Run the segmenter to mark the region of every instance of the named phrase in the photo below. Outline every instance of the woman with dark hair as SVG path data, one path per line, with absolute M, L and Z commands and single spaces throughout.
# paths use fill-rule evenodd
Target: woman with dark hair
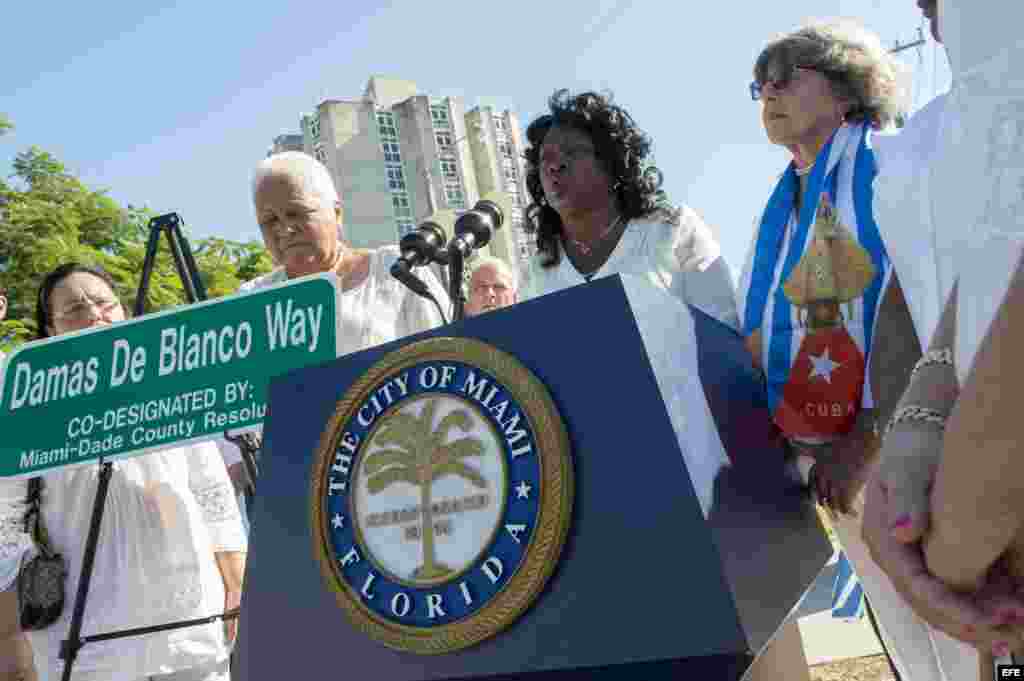
M 732 281 L 718 245 L 707 225 L 689 207 L 673 208 L 661 187 L 662 173 L 650 163 L 651 141 L 623 108 L 613 103 L 609 97 L 590 92 L 574 95 L 559 89 L 549 100 L 550 113 L 532 122 L 527 130 L 527 187 L 533 203 L 527 209 L 528 224 L 536 232 L 538 256 L 530 265 L 526 298 L 616 273 L 634 273 L 732 327 L 738 327 Z
M 714 479 L 727 460 L 704 395 L 697 368 L 694 320 L 684 301 L 735 328 L 736 318 L 732 284 L 716 243 L 704 223 L 690 209 L 672 210 L 660 187 L 660 173 L 648 163 L 651 144 L 626 111 L 604 96 L 588 92 L 573 96 L 560 89 L 549 99 L 550 113 L 532 122 L 527 131 L 527 183 L 533 202 L 526 212 L 537 235 L 538 255 L 531 261 L 522 300 L 589 282 L 592 278 L 620 274 L 637 319 L 638 326 L 704 515 L 711 510 Z
M 212 616 L 239 605 L 247 544 L 230 480 L 215 444 L 202 442 L 114 462 L 82 629 L 83 636 Z M 58 620 L 42 630 L 20 632 L 16 587 L 19 571 L 38 550 L 25 527 L 29 482 L 21 479 L 0 481 L 0 679 L 58 679 L 61 673 L 60 646 L 68 631 L 99 474 L 98 465 L 80 465 L 43 474 L 39 510 L 51 548 L 66 560 L 65 606 Z M 81 650 L 75 664 L 73 679 L 104 681 L 227 681 L 228 653 L 235 626 L 215 623 L 89 644 Z M 98 268 L 68 262 L 46 276 L 39 290 L 36 315 L 39 339 L 120 323 L 126 316 L 110 275 Z

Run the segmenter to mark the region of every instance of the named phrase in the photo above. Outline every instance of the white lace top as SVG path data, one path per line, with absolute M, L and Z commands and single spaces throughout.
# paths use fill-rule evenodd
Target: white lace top
M 247 543 L 231 484 L 219 452 L 212 443 L 201 443 L 114 462 L 85 613 L 82 636 L 210 616 L 224 611 L 224 585 L 213 554 L 220 551 L 246 551 Z M 41 512 L 53 545 L 67 561 L 66 600 L 62 617 L 46 630 L 28 633 L 41 679 L 59 679 L 63 663 L 58 659 L 61 641 L 67 637 L 99 475 L 97 465 L 86 465 L 45 474 Z M 95 672 L 100 679 L 133 681 L 220 660 L 228 655 L 220 622 L 213 624 L 85 645 L 75 663 L 75 673 Z M 0 590 L 13 587 L 21 561 L 33 554 L 32 543 L 23 528 L 27 480 L 0 480 Z

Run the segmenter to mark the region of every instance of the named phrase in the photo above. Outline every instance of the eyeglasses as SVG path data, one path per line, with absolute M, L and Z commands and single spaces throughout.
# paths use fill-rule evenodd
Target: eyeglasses
M 101 316 L 108 316 L 114 312 L 120 305 L 119 301 L 115 299 L 98 299 L 94 300 L 79 301 L 68 306 L 61 311 L 54 318 L 72 321 L 82 321 L 88 319 L 94 308 L 96 309 Z
M 783 91 L 791 84 L 794 79 L 796 71 L 814 71 L 822 73 L 827 73 L 824 69 L 813 66 L 807 66 L 797 65 L 790 68 L 778 78 L 772 78 L 766 79 L 763 83 L 756 80 L 750 83 L 749 87 L 752 100 L 757 102 L 761 99 L 764 87 L 770 84 L 777 91 Z

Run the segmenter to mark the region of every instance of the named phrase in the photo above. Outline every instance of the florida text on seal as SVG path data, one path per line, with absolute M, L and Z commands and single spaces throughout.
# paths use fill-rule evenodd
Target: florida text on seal
M 496 634 L 517 619 L 537 597 L 554 570 L 568 531 L 572 511 L 573 473 L 566 430 L 547 388 L 515 358 L 479 340 L 441 337 L 413 343 L 384 357 L 351 387 L 341 399 L 322 436 L 313 471 L 311 504 L 315 554 L 340 606 L 358 628 L 393 648 L 424 654 L 438 654 L 465 648 Z

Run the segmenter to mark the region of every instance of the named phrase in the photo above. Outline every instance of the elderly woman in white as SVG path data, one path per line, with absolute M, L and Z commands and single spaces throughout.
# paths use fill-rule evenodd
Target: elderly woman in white
M 278 267 L 271 273 L 243 285 L 241 290 L 252 290 L 310 274 L 332 272 L 338 276 L 340 291 L 337 323 L 340 355 L 370 347 L 437 326 L 442 319 L 432 303 L 414 294 L 390 275 L 390 267 L 400 254 L 396 246 L 372 250 L 354 248 L 343 239 L 342 206 L 327 168 L 313 158 L 300 152 L 284 152 L 267 158 L 258 165 L 253 180 L 253 201 L 264 242 Z M 444 307 L 448 298 L 437 281 L 425 267 L 418 273 Z
M 302 276 L 331 271 L 337 276 L 339 285 L 336 323 L 339 355 L 362 350 L 436 327 L 442 322 L 441 314 L 432 302 L 413 293 L 390 274 L 390 268 L 400 254 L 397 247 L 389 246 L 371 250 L 354 248 L 343 239 L 342 205 L 329 172 L 319 161 L 302 152 L 283 152 L 266 158 L 257 165 L 252 182 L 254 208 L 264 242 L 277 267 L 270 273 L 243 284 L 240 291 L 249 291 L 281 283 Z M 448 307 L 448 296 L 427 267 L 416 271 L 444 310 Z M 236 477 L 243 463 L 232 464 Z M 235 445 L 220 443 L 229 452 Z

